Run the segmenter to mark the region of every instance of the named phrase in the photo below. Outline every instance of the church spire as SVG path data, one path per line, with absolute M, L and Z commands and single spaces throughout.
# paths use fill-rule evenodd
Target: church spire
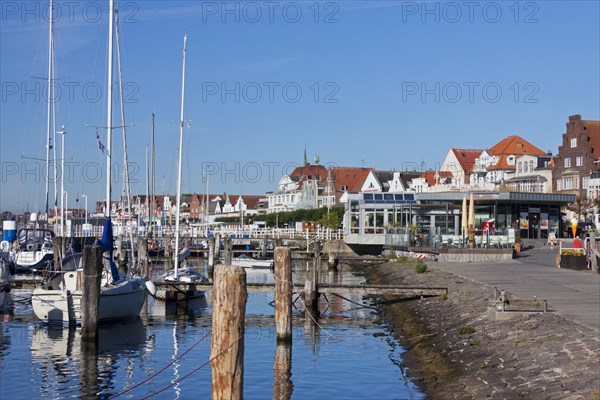
M 306 146 L 305 144 L 304 155 L 304 165 L 309 165 L 307 157 Z

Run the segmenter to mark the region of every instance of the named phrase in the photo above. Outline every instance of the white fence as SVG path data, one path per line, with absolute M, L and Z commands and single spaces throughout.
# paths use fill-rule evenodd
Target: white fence
M 228 226 L 219 226 L 209 230 L 210 234 L 225 237 L 256 239 L 264 238 L 285 239 L 330 240 L 339 240 L 343 239 L 343 229 L 336 230 L 328 228 L 320 227 L 312 231 L 289 228 L 257 228 L 253 226 L 242 227 Z M 76 225 L 64 230 L 64 237 L 94 237 L 101 238 L 103 231 L 103 226 L 87 226 L 85 230 L 83 225 Z M 180 226 L 180 236 L 196 238 L 206 237 L 204 230 L 194 226 Z M 175 232 L 174 227 L 167 226 L 160 229 L 156 229 L 152 232 L 154 237 L 173 237 Z M 113 234 L 116 236 L 120 234 L 129 235 L 129 226 L 124 229 L 119 226 L 113 225 Z M 147 235 L 145 229 L 141 229 L 134 233 L 135 237 Z M 55 235 L 61 235 L 61 228 L 58 226 L 54 228 Z

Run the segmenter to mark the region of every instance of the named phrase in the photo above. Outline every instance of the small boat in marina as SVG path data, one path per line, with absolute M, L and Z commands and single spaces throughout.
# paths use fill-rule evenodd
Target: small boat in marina
M 114 245 L 113 226 L 110 215 L 111 181 L 111 141 L 113 125 L 112 116 L 113 88 L 112 69 L 113 71 L 112 54 L 113 50 L 112 46 L 114 33 L 113 26 L 116 16 L 114 5 L 114 0 L 109 0 L 109 39 L 107 93 L 107 151 L 105 219 L 102 238 L 99 242 L 104 253 L 100 292 L 98 307 L 98 322 L 138 317 L 146 298 L 146 283 L 144 279 L 127 276 L 119 272 L 112 258 Z M 44 322 L 57 322 L 76 323 L 81 322 L 82 312 L 81 306 L 83 285 L 85 277 L 83 267 L 83 256 L 81 252 L 64 257 L 60 265 L 51 270 L 41 285 L 32 291 L 32 305 L 35 315 Z M 120 56 L 118 44 L 116 53 Z M 124 144 L 124 154 L 128 153 Z M 123 130 L 126 125 L 123 118 Z M 123 139 L 126 144 L 125 133 Z M 117 44 L 119 36 L 117 32 Z M 149 289 L 154 285 L 148 285 Z
M 177 183 L 177 194 L 175 220 L 175 234 L 173 260 L 173 269 L 167 272 L 162 276 L 162 280 L 174 283 L 207 283 L 208 279 L 198 272 L 188 267 L 184 263 L 186 258 L 190 256 L 190 249 L 185 247 L 179 253 L 180 233 L 181 185 L 182 163 L 184 115 L 185 85 L 186 50 L 187 36 L 186 33 L 183 42 L 182 70 L 181 91 L 181 101 L 179 139 L 178 166 Z M 154 297 L 161 300 L 168 300 L 168 290 L 158 290 Z M 197 297 L 205 295 L 203 291 L 190 290 L 184 293 L 186 297 Z M 178 288 L 177 292 L 182 292 Z
M 15 266 L 17 272 L 21 272 L 28 273 L 41 271 L 45 267 L 47 263 L 52 261 L 54 257 L 53 250 L 53 240 L 54 234 L 50 229 L 37 228 L 24 228 L 19 230 L 17 237 L 17 248 L 13 251 L 12 260 Z
M 244 254 L 232 258 L 232 265 L 241 267 L 249 269 L 274 269 L 274 260 L 270 259 L 256 259 Z
M 42 321 L 52 323 L 67 323 L 76 324 L 81 322 L 81 305 L 83 278 L 83 253 L 75 253 L 64 258 L 59 270 L 53 271 L 45 282 L 39 287 L 34 289 L 32 293 L 32 305 L 35 315 Z M 144 303 L 146 294 L 146 285 L 143 279 L 130 279 L 118 273 L 115 266 L 111 272 L 104 270 L 101 283 L 98 311 L 98 320 L 103 321 L 133 318 L 138 316 Z

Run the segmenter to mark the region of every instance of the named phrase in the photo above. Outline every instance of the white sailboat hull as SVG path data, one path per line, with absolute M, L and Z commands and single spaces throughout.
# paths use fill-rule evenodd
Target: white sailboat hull
M 144 279 L 133 279 L 101 287 L 98 311 L 98 320 L 103 321 L 133 318 L 138 316 L 143 306 L 146 295 Z M 51 323 L 81 323 L 81 302 L 82 294 L 81 290 L 52 289 L 36 288 L 32 294 L 32 306 L 35 314 L 40 320 Z

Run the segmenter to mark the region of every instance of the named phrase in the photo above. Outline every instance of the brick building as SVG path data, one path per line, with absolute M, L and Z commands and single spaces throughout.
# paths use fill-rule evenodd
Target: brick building
M 553 174 L 553 187 L 555 193 L 564 194 L 575 194 L 583 197 L 587 196 L 587 190 L 591 174 L 598 170 L 598 161 L 600 158 L 600 121 L 582 120 L 580 115 L 571 115 L 566 126 L 566 132 L 562 136 L 562 145 L 558 147 L 558 153 L 555 159 L 555 168 Z

